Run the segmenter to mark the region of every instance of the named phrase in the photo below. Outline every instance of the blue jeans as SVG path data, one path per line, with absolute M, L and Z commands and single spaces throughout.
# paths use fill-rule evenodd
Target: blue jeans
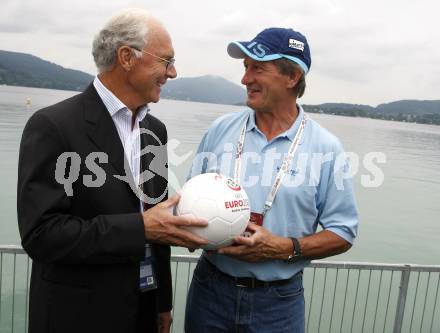
M 187 301 L 185 319 L 185 333 L 218 333 L 222 332 L 251 333 L 304 333 L 304 297 L 302 281 L 302 273 L 296 274 L 288 283 L 281 285 L 266 285 L 254 288 L 237 287 L 232 279 L 221 273 L 202 257 L 199 261 L 195 270 L 189 291 Z

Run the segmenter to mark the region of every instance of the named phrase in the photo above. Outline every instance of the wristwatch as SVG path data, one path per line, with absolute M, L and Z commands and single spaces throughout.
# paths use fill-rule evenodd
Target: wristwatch
M 289 264 L 291 264 L 303 259 L 300 244 L 297 238 L 291 237 L 290 238 L 293 244 L 293 253 L 289 255 L 289 257 L 284 261 L 287 262 Z

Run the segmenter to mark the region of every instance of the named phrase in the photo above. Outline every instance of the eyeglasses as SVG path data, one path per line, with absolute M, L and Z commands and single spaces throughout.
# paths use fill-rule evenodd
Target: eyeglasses
M 167 71 L 173 67 L 175 63 L 175 58 L 166 59 L 158 56 L 149 52 L 132 47 L 131 48 L 137 51 L 145 53 L 154 57 L 155 58 L 159 59 L 166 63 L 166 71 Z

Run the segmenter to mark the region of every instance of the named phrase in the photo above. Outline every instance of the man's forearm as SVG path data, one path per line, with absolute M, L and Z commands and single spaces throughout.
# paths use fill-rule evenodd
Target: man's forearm
M 333 232 L 325 230 L 319 232 L 309 236 L 304 237 L 299 239 L 302 255 L 307 259 L 319 259 L 339 254 L 345 252 L 351 248 L 351 244 Z

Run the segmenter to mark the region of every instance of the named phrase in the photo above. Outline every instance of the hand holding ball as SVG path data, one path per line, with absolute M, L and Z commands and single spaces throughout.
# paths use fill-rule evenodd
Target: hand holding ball
M 201 228 L 187 227 L 188 230 L 208 240 L 208 244 L 201 247 L 207 250 L 212 250 L 232 244 L 235 236 L 242 234 L 245 230 L 248 224 L 250 216 L 250 210 L 248 198 L 244 190 L 230 178 L 221 175 L 216 173 L 206 173 L 194 177 L 185 183 L 180 193 L 181 198 L 176 208 L 176 215 L 183 215 L 188 214 L 208 220 L 208 226 Z

